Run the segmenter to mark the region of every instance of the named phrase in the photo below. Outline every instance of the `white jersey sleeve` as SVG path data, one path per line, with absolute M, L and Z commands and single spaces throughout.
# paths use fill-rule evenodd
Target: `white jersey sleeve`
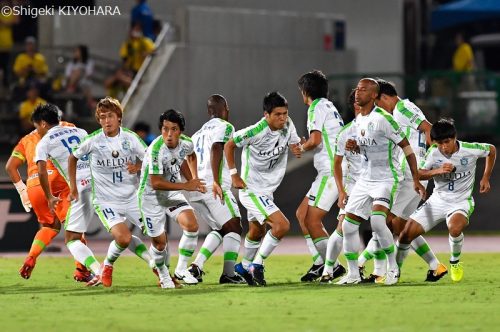
M 138 159 L 143 160 L 147 146 L 143 140 L 134 132 L 130 130 L 127 128 L 123 128 L 124 132 L 128 133 L 131 138 L 131 142 L 132 148 Z
M 267 128 L 268 128 L 267 122 L 264 117 L 260 121 L 255 124 L 242 129 L 235 132 L 233 139 L 236 146 L 241 148 L 242 147 L 253 144 L 256 140 L 256 136 Z
M 381 127 L 385 134 L 385 137 L 390 140 L 397 145 L 406 137 L 401 128 L 390 113 L 389 113 L 380 109 L 375 110 L 388 121 L 381 121 Z

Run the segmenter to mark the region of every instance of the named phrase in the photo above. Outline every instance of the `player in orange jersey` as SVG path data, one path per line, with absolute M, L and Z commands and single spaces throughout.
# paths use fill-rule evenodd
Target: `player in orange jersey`
M 40 230 L 36 234 L 30 250 L 26 259 L 19 272 L 22 277 L 26 279 L 30 278 L 33 269 L 37 258 L 59 232 L 61 227 L 61 221 L 64 222 L 69 205 L 69 201 L 65 198 L 69 196 L 69 188 L 65 180 L 58 172 L 54 165 L 50 162 L 47 163 L 51 191 L 58 197 L 63 198 L 57 208 L 54 216 L 50 211 L 45 195 L 40 185 L 37 166 L 34 162 L 36 147 L 41 138 L 39 134 L 34 130 L 22 138 L 15 147 L 6 165 L 6 170 L 15 186 L 20 196 L 21 200 L 26 212 L 30 212 L 31 208 L 33 209 L 41 226 Z M 74 274 L 74 279 L 78 281 L 87 281 L 91 278 L 90 273 L 82 264 L 77 263 L 77 268 Z M 19 173 L 19 168 L 23 163 L 27 163 L 27 181 L 25 185 Z M 75 125 L 65 122 L 60 122 L 66 126 L 73 126 Z

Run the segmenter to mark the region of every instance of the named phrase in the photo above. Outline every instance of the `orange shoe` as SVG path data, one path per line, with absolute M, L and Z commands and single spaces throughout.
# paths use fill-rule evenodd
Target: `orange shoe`
M 103 264 L 102 273 L 101 277 L 102 283 L 104 287 L 110 287 L 112 284 L 112 280 L 113 266 Z
M 36 262 L 35 258 L 31 256 L 28 256 L 25 260 L 23 265 L 19 271 L 20 274 L 22 278 L 27 279 L 29 279 L 33 270 L 35 266 Z
M 74 280 L 78 282 L 86 282 L 86 283 L 92 280 L 93 278 L 93 274 L 85 267 L 79 267 L 81 268 L 76 268 L 76 269 L 73 275 Z

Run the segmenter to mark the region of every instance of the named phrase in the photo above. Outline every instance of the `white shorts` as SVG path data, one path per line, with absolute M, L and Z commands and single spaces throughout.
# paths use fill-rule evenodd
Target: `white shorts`
M 90 187 L 80 192 L 78 201 L 72 201 L 68 210 L 66 218 L 64 225 L 65 230 L 78 233 L 85 233 L 94 217 L 95 210 L 92 204 L 92 191 Z
M 239 195 L 239 199 L 242 204 L 247 210 L 247 217 L 248 221 L 258 221 L 261 225 L 265 225 L 265 220 L 272 214 L 280 210 L 275 204 L 273 200 L 273 196 L 268 194 L 258 194 L 252 192 L 248 190 L 240 190 Z
M 141 219 L 143 223 L 143 227 L 146 231 L 146 234 L 151 237 L 155 237 L 159 236 L 165 232 L 166 215 L 175 220 L 177 220 L 178 215 L 185 210 L 191 210 L 193 209 L 189 204 L 185 198 L 179 191 L 167 197 L 169 198 L 164 200 L 159 200 L 155 197 L 139 197 L 141 213 Z
M 95 199 L 93 203 L 95 211 L 100 219 L 104 226 L 109 232 L 112 227 L 127 220 L 141 229 L 143 226 L 141 222 L 141 214 L 136 197 L 127 202 L 103 202 Z
M 308 197 L 308 205 L 310 206 L 317 207 L 323 210 L 328 212 L 338 198 L 338 190 L 335 181 L 334 177 L 324 176 L 320 176 L 318 175 L 312 185 L 306 196 Z
M 469 219 L 474 209 L 475 204 L 472 196 L 468 199 L 460 201 L 452 202 L 444 200 L 434 193 L 430 197 L 427 201 L 420 206 L 410 217 L 422 226 L 426 233 L 445 219 L 447 226 L 452 215 L 459 212 L 469 220 Z
M 414 190 L 413 185 L 413 181 L 403 181 L 399 183 L 399 187 L 393 204 L 391 209 L 391 213 L 407 221 L 410 216 L 417 208 L 421 200 L 420 195 Z M 426 187 L 427 185 L 427 181 L 421 183 Z
M 211 190 L 192 201 L 190 200 L 191 207 L 193 207 L 198 218 L 205 220 L 212 230 L 220 230 L 226 222 L 234 218 L 240 218 L 240 211 L 236 199 L 230 190 L 224 191 L 224 205 L 219 198 L 214 198 L 212 191 Z
M 353 188 L 348 200 L 345 210 L 347 213 L 351 213 L 366 220 L 370 217 L 373 205 L 381 205 L 391 209 L 393 200 L 398 188 L 398 182 L 382 182 L 366 181 L 362 179 L 359 179 Z

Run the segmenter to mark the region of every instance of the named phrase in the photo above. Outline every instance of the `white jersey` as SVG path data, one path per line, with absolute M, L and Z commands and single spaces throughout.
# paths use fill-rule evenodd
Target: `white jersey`
M 191 137 L 194 144 L 198 167 L 198 178 L 206 180 L 207 188 L 211 188 L 214 180 L 213 177 L 211 162 L 211 148 L 214 143 L 225 143 L 231 139 L 234 132 L 234 126 L 225 120 L 218 118 L 213 118 L 207 122 Z M 230 190 L 231 186 L 231 180 L 228 167 L 223 152 L 223 156 L 219 170 L 218 182 L 221 186 L 223 190 Z
M 424 158 L 426 153 L 426 140 L 425 133 L 418 130 L 418 128 L 422 122 L 426 120 L 425 116 L 421 110 L 413 103 L 407 99 L 403 100 L 399 100 L 393 112 L 393 117 L 400 126 L 403 132 L 407 138 L 415 154 L 417 162 L 417 165 L 420 165 Z M 398 158 L 401 166 L 401 170 L 405 180 L 412 180 L 411 171 L 407 163 L 407 161 L 402 149 L 398 149 L 399 158 Z
M 346 180 L 355 182 L 358 179 L 362 169 L 361 160 L 361 155 L 353 151 L 346 151 L 345 148 L 347 140 L 351 139 L 356 140 L 356 131 L 355 120 L 352 121 L 344 126 L 336 137 L 335 154 L 343 157 L 343 164 L 342 166 L 343 176 Z M 344 162 L 346 166 L 344 168 Z
M 285 174 L 286 169 L 289 144 L 295 144 L 300 142 L 296 129 L 290 117 L 289 116 L 283 129 L 272 131 L 269 127 L 267 121 L 263 117 L 258 123 L 238 131 L 234 135 L 234 141 L 237 146 L 243 148 L 242 155 L 242 163 L 241 174 L 249 190 L 255 193 L 272 194 L 277 188 L 281 182 Z
M 138 196 L 155 197 L 160 200 L 167 199 L 179 191 L 174 191 L 154 190 L 150 180 L 149 175 L 160 175 L 169 182 L 176 183 L 181 182 L 180 170 L 183 162 L 186 156 L 192 154 L 194 150 L 192 140 L 188 136 L 181 134 L 179 138 L 179 142 L 177 147 L 173 149 L 169 149 L 165 143 L 161 135 L 154 140 L 148 148 L 142 165 L 141 178 L 141 183 Z
M 102 129 L 100 129 L 87 136 L 78 147 L 73 151 L 73 155 L 79 159 L 86 155 L 90 157 L 90 164 L 92 180 L 92 188 L 95 200 L 109 202 L 118 202 L 123 203 L 135 198 L 135 194 L 138 186 L 139 180 L 137 174 L 130 174 L 127 169 L 128 163 L 136 163 L 138 159 L 142 160 L 146 149 L 146 145 L 138 135 L 126 128 L 119 128 L 119 134 L 113 137 L 106 136 Z
M 462 141 L 457 141 L 459 147 L 458 151 L 450 156 L 446 156 L 441 153 L 435 144 L 430 147 L 421 168 L 426 170 L 430 170 L 440 168 L 444 163 L 452 163 L 456 169 L 452 173 L 438 175 L 433 177 L 435 185 L 434 191 L 441 199 L 452 202 L 469 199 L 472 195 L 474 183 L 476 165 L 477 159 L 488 156 L 490 152 L 490 144 L 460 142 Z
M 362 163 L 362 172 L 359 178 L 369 181 L 400 181 L 402 177 L 400 170 L 397 152 L 398 145 L 405 137 L 399 126 L 394 120 L 391 114 L 380 108 L 375 107 L 368 115 L 364 116 L 360 113 L 356 118 L 356 138 L 360 151 Z
M 48 130 L 48 131 L 37 145 L 36 150 L 35 162 L 51 160 L 65 180 L 69 183 L 68 166 L 68 158 L 72 151 L 87 136 L 87 132 L 83 129 L 75 127 L 69 127 L 58 125 Z M 77 168 L 76 177 L 77 181 L 84 180 L 90 178 L 90 168 L 87 156 L 81 156 L 83 157 L 77 161 Z
M 333 104 L 327 98 L 318 98 L 313 101 L 308 110 L 307 130 L 310 134 L 313 131 L 320 131 L 322 138 L 321 144 L 315 149 L 314 160 L 314 164 L 319 176 L 329 176 L 333 177 L 334 171 L 334 148 L 335 138 L 343 126 L 343 121 L 339 113 Z

